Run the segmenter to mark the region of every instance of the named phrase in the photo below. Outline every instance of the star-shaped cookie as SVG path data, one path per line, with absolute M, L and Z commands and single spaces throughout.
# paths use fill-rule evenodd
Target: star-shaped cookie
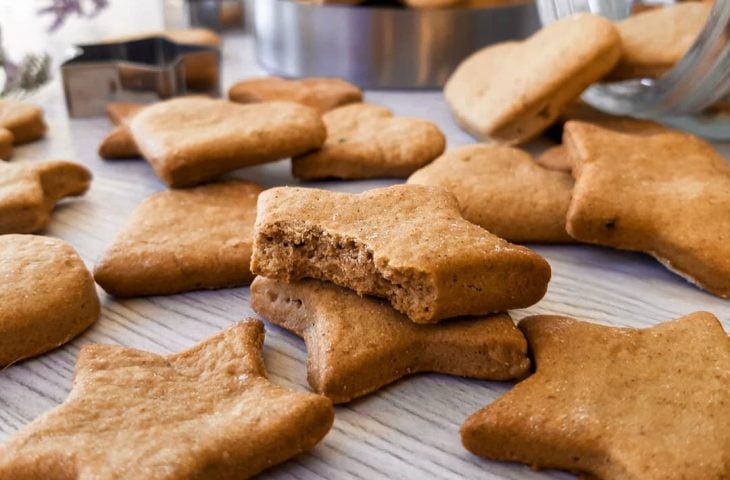
M 263 324 L 249 319 L 180 353 L 162 356 L 119 346 L 89 345 L 83 347 L 78 358 L 72 390 L 64 404 L 40 417 L 10 438 L 0 449 L 0 479 L 73 479 L 160 480 L 198 479 L 237 480 L 250 477 L 314 446 L 330 429 L 335 415 L 330 400 L 315 394 L 291 391 L 266 380 L 261 350 L 264 338 Z
M 573 172 L 576 181 L 567 217 L 567 232 L 578 240 L 629 250 L 641 251 L 652 255 L 671 269 L 710 292 L 722 297 L 730 297 L 730 220 L 730 163 L 708 143 L 690 134 L 668 129 L 650 133 L 623 133 L 580 122 L 566 122 L 564 142 L 574 163 Z
M 82 195 L 88 190 L 91 180 L 91 173 L 83 166 L 68 161 L 48 161 L 36 163 L 10 163 L 0 162 L 0 234 L 13 233 L 31 233 L 43 229 L 50 221 L 50 214 L 56 202 L 65 197 Z
M 466 315 L 479 315 L 529 306 L 540 300 L 545 293 L 550 276 L 550 266 L 542 257 L 527 248 L 511 244 L 463 218 L 454 195 L 442 188 L 419 185 L 397 185 L 368 191 L 356 195 L 315 189 L 283 187 L 266 190 L 259 195 L 251 268 L 254 274 L 286 281 L 308 278 L 326 280 L 358 292 L 388 299 L 394 308 L 418 323 L 434 323 L 443 319 Z
M 507 313 L 445 322 L 435 325 L 417 325 L 387 304 L 372 297 L 362 297 L 353 292 L 329 283 L 312 280 L 287 283 L 258 276 L 251 285 L 251 304 L 254 310 L 273 323 L 287 329 L 304 338 L 308 352 L 308 380 L 314 390 L 330 398 L 336 403 L 343 403 L 372 392 L 404 376 L 420 372 L 436 372 L 467 377 L 495 380 L 506 380 L 522 376 L 529 367 L 526 342 Z
M 556 316 L 537 316 L 522 320 L 518 326 L 526 334 L 537 372 L 492 404 L 472 415 L 462 426 L 462 441 L 467 449 L 478 455 L 494 459 L 524 462 L 538 468 L 553 468 L 589 473 L 603 479 L 650 480 L 698 479 L 721 480 L 730 477 L 730 340 L 717 319 L 709 313 L 699 312 L 646 329 L 614 328 Z

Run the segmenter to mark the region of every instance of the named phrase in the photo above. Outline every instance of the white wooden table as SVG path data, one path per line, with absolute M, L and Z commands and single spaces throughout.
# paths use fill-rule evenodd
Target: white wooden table
M 470 454 L 460 444 L 459 427 L 468 416 L 510 389 L 511 383 L 477 381 L 424 373 L 395 383 L 376 393 L 337 408 L 334 428 L 314 450 L 262 475 L 267 478 L 300 479 L 388 478 L 392 479 L 451 478 L 512 479 L 576 478 L 559 472 L 534 472 L 526 466 L 486 461 Z M 45 411 L 63 402 L 70 388 L 73 367 L 80 345 L 92 342 L 119 344 L 160 353 L 174 352 L 189 346 L 245 317 L 256 316 L 249 306 L 249 288 L 198 292 L 173 296 L 116 300 L 99 291 L 104 304 L 100 320 L 75 341 L 46 355 L 11 366 L 0 372 L 0 442 Z M 510 312 L 516 320 L 530 314 L 561 314 L 611 325 L 645 327 L 698 310 L 708 310 L 720 317 L 730 331 L 730 303 L 696 289 L 648 256 L 589 246 L 534 246 L 551 263 L 553 275 L 547 296 L 532 308 Z M 149 194 L 165 188 L 143 160 L 105 162 L 95 154 L 100 141 L 111 127 L 106 119 L 68 120 L 59 83 L 55 81 L 33 99 L 44 106 L 50 127 L 46 140 L 16 149 L 14 163 L 47 159 L 70 159 L 84 164 L 94 172 L 92 187 L 85 197 L 62 204 L 45 234 L 66 239 L 77 249 L 91 269 L 138 203 Z M 388 106 L 398 114 L 424 117 L 436 122 L 447 135 L 450 148 L 474 142 L 452 122 L 440 92 L 379 92 L 367 92 L 367 100 Z M 268 324 L 264 355 L 271 380 L 289 388 L 307 389 L 304 342 L 279 328 Z M 224 87 L 244 77 L 262 73 L 255 65 L 251 40 L 240 35 L 226 38 L 224 52 Z M 287 160 L 239 171 L 236 175 L 270 186 L 300 184 L 290 174 Z M 364 181 L 321 183 L 316 186 L 345 191 L 359 191 L 395 182 Z M 730 157 L 730 144 L 720 148 Z

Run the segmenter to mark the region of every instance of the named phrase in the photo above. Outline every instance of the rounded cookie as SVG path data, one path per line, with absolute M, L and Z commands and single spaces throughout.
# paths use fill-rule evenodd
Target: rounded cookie
M 13 143 L 17 145 L 27 143 L 42 137 L 45 133 L 47 128 L 43 116 L 43 112 L 41 108 L 26 102 L 6 99 L 0 99 L 0 127 L 7 129 L 13 134 Z

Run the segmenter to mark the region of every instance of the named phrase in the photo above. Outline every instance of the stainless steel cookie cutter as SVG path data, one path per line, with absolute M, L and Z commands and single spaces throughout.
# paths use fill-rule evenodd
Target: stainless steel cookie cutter
M 207 46 L 175 43 L 163 37 L 156 36 L 123 42 L 80 45 L 78 54 L 61 65 L 64 90 L 68 112 L 71 117 L 83 117 L 103 115 L 108 102 L 124 102 L 147 103 L 189 93 L 200 93 L 218 97 L 220 93 L 219 71 L 220 61 L 219 49 Z

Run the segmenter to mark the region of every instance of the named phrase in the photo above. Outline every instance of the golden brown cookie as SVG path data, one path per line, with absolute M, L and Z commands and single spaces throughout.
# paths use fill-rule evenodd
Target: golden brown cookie
M 325 127 L 316 111 L 308 107 L 288 102 L 269 102 L 246 105 L 202 97 L 182 97 L 150 105 L 134 116 L 129 124 L 135 143 L 161 179 L 173 187 L 187 187 L 213 179 L 223 174 L 242 167 L 278 160 L 319 148 L 324 142 L 326 135 Z
M 540 154 L 535 157 L 534 160 L 537 164 L 546 169 L 561 172 L 571 172 L 572 168 L 572 161 L 566 148 L 562 145 L 556 145 L 546 149 Z
M 344 403 L 372 392 L 407 375 L 422 372 L 433 372 L 491 380 L 517 379 L 529 370 L 526 342 L 507 313 L 447 322 L 435 325 L 417 325 L 396 311 L 388 304 L 371 297 L 362 297 L 353 292 L 331 284 L 314 280 L 287 283 L 258 276 L 251 285 L 251 305 L 254 310 L 268 320 L 293 332 L 304 339 L 308 352 L 307 368 L 309 382 L 313 390 L 330 398 L 336 403 Z
M 681 4 L 665 6 L 636 14 L 618 23 L 617 28 L 620 34 L 623 46 L 623 53 L 620 60 L 608 77 L 613 80 L 647 77 L 656 78 L 661 76 L 674 66 L 686 53 L 697 38 L 706 22 L 714 2 L 686 2 Z
M 29 103 L 15 100 L 5 99 L 0 99 L 0 127 L 9 130 L 13 136 L 13 143 L 16 145 L 27 143 L 42 137 L 45 133 L 47 128 L 43 116 L 43 111 L 38 107 Z
M 408 183 L 442 187 L 454 194 L 459 203 L 461 214 L 465 219 L 482 227 L 491 233 L 512 242 L 530 242 L 557 243 L 574 241 L 565 230 L 565 221 L 574 181 L 569 173 L 548 170 L 537 165 L 528 153 L 511 147 L 479 144 L 462 147 L 448 152 L 429 165 L 416 172 L 408 179 Z
M 273 76 L 243 80 L 236 83 L 229 90 L 229 100 L 240 103 L 248 103 L 268 101 L 289 101 L 304 104 L 322 113 L 344 105 L 362 101 L 362 91 L 356 86 L 340 78 L 322 77 L 312 77 L 295 80 L 289 80 Z
M 128 222 L 107 250 L 94 272 L 95 279 L 104 290 L 116 296 L 131 296 L 171 294 L 194 290 L 233 287 L 249 284 L 253 278 L 249 268 L 252 246 L 257 197 L 262 188 L 252 182 L 234 180 L 225 182 L 209 184 L 185 190 L 172 190 L 156 193 L 144 200 L 137 208 Z
M 614 328 L 556 316 L 529 317 L 519 323 L 527 338 L 538 371 L 495 402 L 469 417 L 461 428 L 462 442 L 472 453 L 492 459 L 523 462 L 535 468 L 554 468 L 590 474 L 596 478 L 638 480 L 725 479 L 730 472 L 728 460 L 730 441 L 730 341 L 717 319 L 709 313 L 699 312 L 646 329 Z
M 327 140 L 320 149 L 292 159 L 292 172 L 295 177 L 307 180 L 330 178 L 355 179 L 385 177 L 405 177 L 421 167 L 431 162 L 444 151 L 446 143 L 445 137 L 436 125 L 428 121 L 414 118 L 394 117 L 391 111 L 386 108 L 369 104 L 359 103 L 338 108 L 326 113 L 323 118 L 327 131 Z
M 109 120 L 116 126 L 127 123 L 134 115 L 143 109 L 147 105 L 143 104 L 135 103 L 114 102 L 106 105 L 106 110 Z
M 711 145 L 690 134 L 667 129 L 660 133 L 635 135 L 618 132 L 579 122 L 568 122 L 565 127 L 564 141 L 574 162 L 573 172 L 576 182 L 567 218 L 567 229 L 570 235 L 581 241 L 648 253 L 656 258 L 670 269 L 710 292 L 722 297 L 730 297 L 730 222 L 722 220 L 730 217 L 730 165 Z
M 82 195 L 88 190 L 91 180 L 91 173 L 83 166 L 68 161 L 48 161 L 36 163 L 10 163 L 0 162 L 0 234 L 13 233 L 31 233 L 41 230 L 50 223 L 50 214 L 57 202 L 65 197 Z
M 550 266 L 543 258 L 526 248 L 510 244 L 462 218 L 456 198 L 444 189 L 417 185 L 397 185 L 390 187 L 371 190 L 357 195 L 313 189 L 283 187 L 266 190 L 259 197 L 251 268 L 255 274 L 286 281 L 308 278 L 327 280 L 358 292 L 385 298 L 399 311 L 417 323 L 433 323 L 443 319 L 465 315 L 479 315 L 532 305 L 543 297 L 550 277 Z
M 477 138 L 498 143 L 519 144 L 540 134 L 558 118 L 562 110 L 588 86 L 600 79 L 614 67 L 621 53 L 620 37 L 610 20 L 587 13 L 554 22 L 523 42 L 509 42 L 486 47 L 466 59 L 450 77 L 445 87 L 445 96 L 453 115 L 461 127 Z
M 93 280 L 81 259 L 73 248 L 62 240 L 40 236 L 8 234 L 0 236 L 0 314 L 0 367 L 5 367 L 19 360 L 38 355 L 67 343 L 96 321 L 100 313 L 100 306 Z
M 246 320 L 179 353 L 163 356 L 120 346 L 104 345 L 85 345 L 79 353 L 71 392 L 63 404 L 35 420 L 0 446 L 0 478 L 21 480 L 42 479 L 98 479 L 139 480 L 197 479 L 236 480 L 247 478 L 312 448 L 329 430 L 335 417 L 330 400 L 319 395 L 285 389 L 267 380 L 261 351 L 264 340 L 264 329 L 260 321 Z
M 13 151 L 13 134 L 8 130 L 0 126 L 0 160 L 9 160 L 12 155 Z
M 127 125 L 120 125 L 113 128 L 107 136 L 102 141 L 99 147 L 98 153 L 100 157 L 108 160 L 138 158 L 142 156 Z

